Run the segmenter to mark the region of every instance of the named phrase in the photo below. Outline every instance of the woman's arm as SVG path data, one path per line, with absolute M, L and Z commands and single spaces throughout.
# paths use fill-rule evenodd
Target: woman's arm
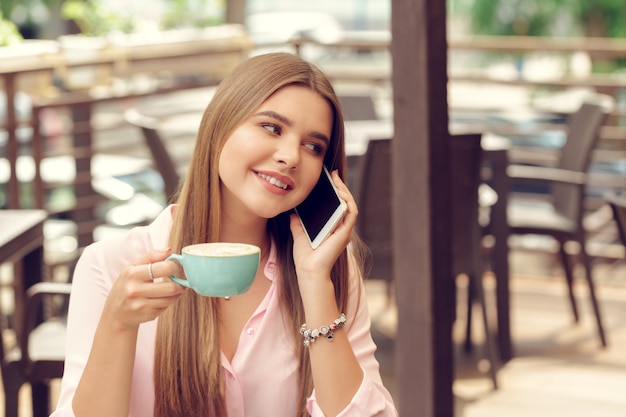
M 183 288 L 168 280 L 156 283 L 151 280 L 148 273 L 148 263 L 152 263 L 152 273 L 155 278 L 172 274 L 172 263 L 160 262 L 168 255 L 169 251 L 153 251 L 143 255 L 124 268 L 112 285 L 106 274 L 116 270 L 115 260 L 104 260 L 101 246 L 93 245 L 86 249 L 77 266 L 74 277 L 68 322 L 66 364 L 58 410 L 52 416 L 129 416 L 130 388 L 133 369 L 138 329 L 140 324 L 154 319 L 182 293 Z
M 353 352 L 364 375 L 356 392 L 352 398 L 349 405 L 340 412 L 337 416 L 346 417 L 366 417 L 379 416 L 392 417 L 398 415 L 391 394 L 383 385 L 378 362 L 375 356 L 376 346 L 371 335 L 371 321 L 369 313 L 365 288 L 359 275 L 355 274 L 350 281 L 350 295 L 346 315 L 348 319 L 342 331 L 346 333 Z M 318 395 L 318 386 L 316 385 L 314 392 L 308 403 L 308 410 L 313 417 L 321 417 L 326 415 L 321 409 L 317 399 Z M 336 379 L 341 379 L 341 375 L 337 375 Z M 327 340 L 321 340 L 322 344 Z M 356 269 L 352 269 L 353 274 Z
M 360 276 L 356 273 L 357 269 L 353 264 L 351 268 L 350 293 L 345 326 L 336 332 L 333 341 L 328 341 L 321 337 L 310 347 L 311 364 L 314 378 L 314 392 L 307 405 L 309 412 L 313 417 L 334 416 L 367 417 L 374 416 L 394 417 L 398 415 L 393 399 L 387 389 L 383 386 L 378 363 L 375 357 L 376 346 L 371 336 L 371 323 L 365 290 Z M 356 374 L 343 375 L 343 372 L 354 372 L 354 363 L 348 369 L 343 355 L 348 355 L 349 359 L 355 358 L 359 371 L 360 378 L 356 380 Z M 324 402 L 329 398 L 324 396 L 340 396 L 345 399 L 336 404 L 337 409 L 328 409 Z M 346 338 L 350 352 L 345 352 L 344 338 Z M 355 260 L 351 257 L 351 264 Z
M 315 342 L 308 345 L 316 400 L 326 416 L 335 416 L 348 406 L 360 386 L 363 379 L 363 372 L 349 341 L 345 328 L 340 328 L 334 332 L 334 337 L 332 341 L 320 336 Z M 328 289 L 315 289 L 319 292 L 315 296 L 305 297 L 316 301 L 309 303 L 305 303 L 305 312 L 308 329 L 318 329 L 322 326 L 327 326 L 334 322 L 340 315 L 334 296 L 334 290 L 330 284 Z M 353 320 L 352 316 L 347 320 Z
M 375 346 L 370 336 L 370 321 L 360 276 L 354 259 L 350 257 L 350 311 L 340 312 L 335 299 L 334 287 L 330 277 L 330 272 L 340 253 L 348 246 L 358 214 L 358 209 L 350 192 L 334 171 L 333 177 L 340 196 L 347 203 L 348 209 L 345 218 L 332 235 L 320 247 L 312 250 L 296 217 L 292 216 L 291 229 L 294 239 L 294 258 L 300 291 L 303 302 L 307 328 L 314 329 L 329 325 L 339 318 L 341 313 L 346 313 L 347 319 L 345 326 L 335 331 L 333 341 L 320 337 L 309 346 L 314 389 L 314 402 L 308 406 L 311 414 L 328 416 L 347 415 L 354 416 L 397 415 L 390 396 L 380 381 L 378 365 L 374 357 Z

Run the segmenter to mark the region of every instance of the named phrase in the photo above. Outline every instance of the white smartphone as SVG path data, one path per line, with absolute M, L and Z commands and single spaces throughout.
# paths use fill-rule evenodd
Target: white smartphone
M 344 216 L 347 210 L 347 205 L 339 196 L 328 171 L 324 165 L 319 180 L 307 198 L 299 205 L 295 209 L 311 245 L 315 249 L 332 233 Z

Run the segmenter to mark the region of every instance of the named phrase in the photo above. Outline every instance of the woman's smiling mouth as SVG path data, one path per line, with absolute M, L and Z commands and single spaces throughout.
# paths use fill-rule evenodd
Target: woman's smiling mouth
M 258 176 L 273 185 L 286 191 L 289 186 L 287 183 L 282 182 L 276 178 L 266 174 L 259 172 L 257 172 L 257 176 Z

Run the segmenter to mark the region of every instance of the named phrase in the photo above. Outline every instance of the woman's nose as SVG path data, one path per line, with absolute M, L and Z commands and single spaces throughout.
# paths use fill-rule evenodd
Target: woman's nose
M 274 157 L 277 162 L 284 165 L 290 169 L 297 167 L 300 161 L 300 145 L 299 141 L 285 139 L 281 141 L 277 147 Z

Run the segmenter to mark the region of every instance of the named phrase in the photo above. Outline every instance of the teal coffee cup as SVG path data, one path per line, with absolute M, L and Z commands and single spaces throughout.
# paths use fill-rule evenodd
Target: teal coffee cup
M 192 289 L 197 293 L 204 296 L 224 297 L 242 294 L 249 289 L 256 275 L 260 260 L 260 247 L 252 245 L 239 243 L 216 242 L 190 245 L 183 248 L 180 254 L 172 254 L 167 259 L 181 263 L 186 279 L 170 276 L 173 281 L 181 285 Z

